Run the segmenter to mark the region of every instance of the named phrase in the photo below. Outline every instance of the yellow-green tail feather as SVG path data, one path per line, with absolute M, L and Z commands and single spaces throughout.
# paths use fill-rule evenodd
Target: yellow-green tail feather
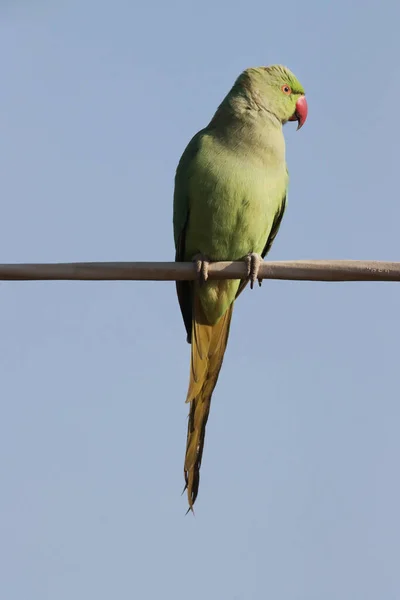
M 189 506 L 189 510 L 193 510 L 193 506 L 198 494 L 202 456 L 204 447 L 205 430 L 209 414 L 212 394 L 217 382 L 227 344 L 233 307 L 233 302 L 216 324 L 210 325 L 207 321 L 198 296 L 195 293 L 193 304 L 190 382 L 186 402 L 190 402 L 190 407 L 184 470 Z

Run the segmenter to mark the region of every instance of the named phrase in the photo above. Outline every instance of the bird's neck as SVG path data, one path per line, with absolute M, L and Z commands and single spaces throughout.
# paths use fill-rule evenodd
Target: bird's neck
M 269 110 L 267 105 L 249 88 L 242 86 L 235 88 L 235 85 L 219 106 L 208 127 L 220 139 L 239 151 L 243 149 L 246 153 L 251 152 L 255 155 L 265 156 L 268 152 L 268 161 L 275 160 L 280 163 L 285 161 L 285 144 L 281 121 Z

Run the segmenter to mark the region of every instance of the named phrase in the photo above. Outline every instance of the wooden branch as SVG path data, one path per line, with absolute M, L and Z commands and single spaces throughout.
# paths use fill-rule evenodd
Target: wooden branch
M 0 264 L 0 280 L 16 281 L 27 280 L 140 280 L 155 281 L 192 280 L 196 278 L 194 263 L 157 262 L 129 262 L 28 264 Z M 260 278 L 267 279 L 322 281 L 400 281 L 400 262 L 337 260 L 298 260 L 294 261 L 264 262 L 260 268 Z M 221 262 L 210 264 L 209 279 L 239 279 L 245 277 L 246 271 L 244 262 Z

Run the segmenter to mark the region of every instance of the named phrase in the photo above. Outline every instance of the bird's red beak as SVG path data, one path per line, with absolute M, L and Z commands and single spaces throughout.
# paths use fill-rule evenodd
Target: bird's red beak
M 289 118 L 289 121 L 298 121 L 298 125 L 297 130 L 301 128 L 305 122 L 307 118 L 308 111 L 308 107 L 307 102 L 305 96 L 300 96 L 296 103 L 295 112 L 292 117 Z

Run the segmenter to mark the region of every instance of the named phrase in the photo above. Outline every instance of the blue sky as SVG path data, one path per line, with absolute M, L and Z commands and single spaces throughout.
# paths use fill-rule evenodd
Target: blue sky
M 1 595 L 8 600 L 75 600 L 121 598 L 328 600 L 396 600 L 400 593 L 399 383 L 400 289 L 395 283 L 320 283 L 272 281 L 242 295 L 235 308 L 229 346 L 211 408 L 196 516 L 185 516 L 186 497 L 181 497 L 186 430 L 189 351 L 172 282 L 4 282 L 0 284 L 0 378 L 1 384 L 0 463 L 0 531 Z M 327 258 L 400 260 L 398 184 L 400 5 L 394 2 L 290 2 L 272 4 L 255 0 L 234 5 L 226 0 L 151 2 L 76 0 L 56 2 L 16 0 L 0 6 L 1 95 L 0 100 L 1 262 L 169 260 L 173 259 L 172 204 L 174 170 L 188 139 L 206 123 L 242 68 L 279 62 L 291 67 L 307 90 L 309 121 L 298 134 L 293 125 L 285 128 L 291 181 L 287 213 L 269 258 L 273 260 Z

